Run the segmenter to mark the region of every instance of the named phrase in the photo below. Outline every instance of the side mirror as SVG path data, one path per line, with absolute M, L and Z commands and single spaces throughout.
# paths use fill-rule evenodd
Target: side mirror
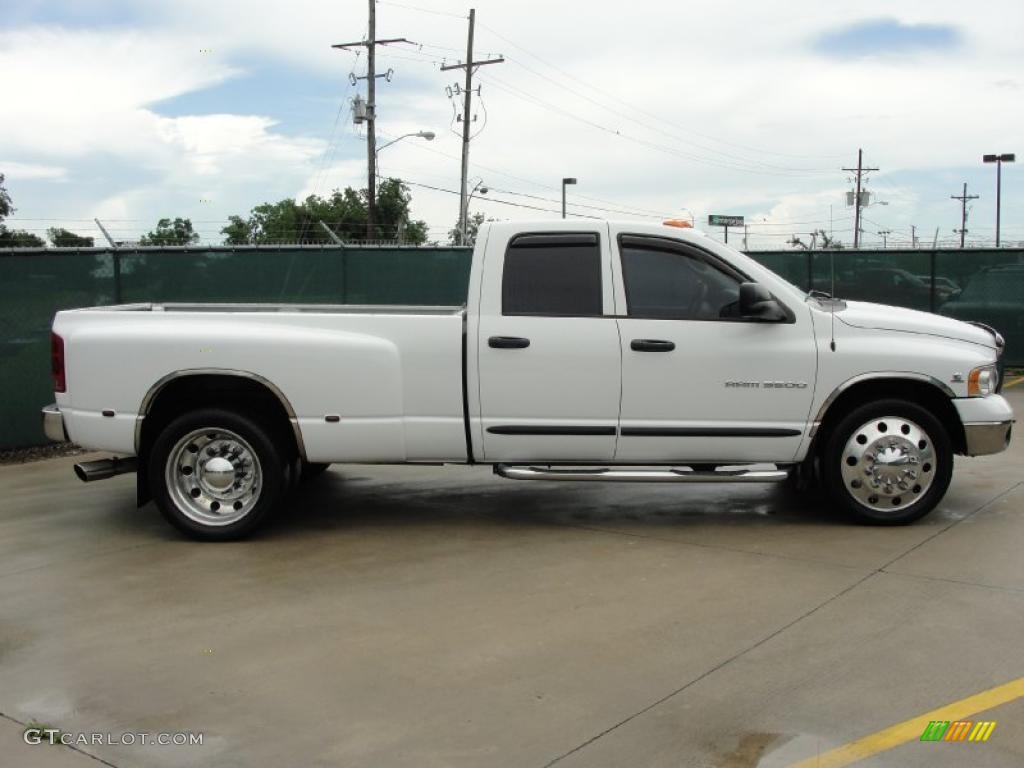
M 746 282 L 740 284 L 739 301 L 739 310 L 742 318 L 764 322 L 780 322 L 787 319 L 787 314 L 783 308 L 764 286 L 753 282 Z

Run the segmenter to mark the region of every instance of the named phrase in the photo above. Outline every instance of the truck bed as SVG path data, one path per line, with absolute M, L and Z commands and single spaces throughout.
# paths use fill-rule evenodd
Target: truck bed
M 274 383 L 299 430 L 308 461 L 465 461 L 467 454 L 463 414 L 463 307 L 258 304 L 150 304 L 146 303 L 65 311 L 57 314 L 53 330 L 66 341 L 69 390 L 57 397 L 71 439 L 94 447 L 129 454 L 136 453 L 140 421 L 159 388 L 178 377 L 220 371 Z

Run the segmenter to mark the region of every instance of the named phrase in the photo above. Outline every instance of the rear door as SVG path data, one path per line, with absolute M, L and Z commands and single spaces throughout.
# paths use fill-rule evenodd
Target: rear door
M 631 234 L 628 229 L 613 229 L 614 266 L 619 304 L 625 309 L 619 319 L 623 361 L 623 383 L 617 463 L 662 463 L 678 461 L 769 462 L 792 460 L 800 444 L 814 389 L 816 351 L 810 317 L 803 306 L 797 307 L 789 321 L 768 323 L 742 320 L 738 315 L 739 284 L 750 279 L 697 244 L 673 238 Z
M 620 347 L 613 307 L 607 227 L 555 224 L 550 231 L 516 233 L 511 228 L 495 227 L 488 239 L 482 277 L 477 349 L 481 437 L 486 461 L 610 462 L 614 455 L 620 391 Z

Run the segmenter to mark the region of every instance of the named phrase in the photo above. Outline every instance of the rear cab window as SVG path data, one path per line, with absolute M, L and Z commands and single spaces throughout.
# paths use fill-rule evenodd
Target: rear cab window
M 600 316 L 603 312 L 602 283 L 602 262 L 599 236 L 595 233 L 539 233 L 517 235 L 509 243 L 505 256 L 501 290 L 502 314 L 565 317 L 581 317 Z

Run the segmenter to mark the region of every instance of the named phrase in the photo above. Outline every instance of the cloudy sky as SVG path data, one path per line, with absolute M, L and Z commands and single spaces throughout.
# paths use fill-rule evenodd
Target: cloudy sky
M 970 6 L 946 0 L 762 3 L 748 0 L 624 3 L 477 0 L 477 55 L 504 55 L 506 62 L 479 69 L 470 176 L 489 188 L 472 206 L 495 219 L 556 217 L 562 176 L 580 179 L 569 192 L 575 214 L 622 218 L 743 214 L 750 224 L 750 247 L 785 247 L 786 239 L 821 227 L 850 242 L 853 216 L 844 199 L 858 147 L 864 148 L 873 203 L 865 212 L 866 242 L 880 242 L 877 231 L 890 229 L 889 244 L 909 244 L 912 224 L 923 241 L 954 239 L 962 183 L 981 198 L 972 203 L 969 240 L 990 242 L 994 236 L 995 170 L 980 163 L 983 152 L 1020 152 L 1022 164 L 1004 168 L 1003 241 L 1024 239 L 1024 4 L 1007 0 L 982 0 Z M 367 4 L 361 1 L 177 0 L 22 0 L 6 5 L 0 25 L 0 70 L 5 73 L 0 115 L 0 167 L 18 209 L 9 225 L 36 231 L 58 224 L 89 234 L 96 215 L 120 238 L 134 239 L 163 216 L 190 216 L 205 241 L 218 242 L 224 220 L 261 202 L 365 185 L 365 137 L 351 120 L 352 74 L 365 73 L 365 56 L 330 49 L 331 44 L 361 39 L 366 33 Z M 394 75 L 378 89 L 379 142 L 421 129 L 437 132 L 434 142 L 410 137 L 380 152 L 382 172 L 413 182 L 413 211 L 442 240 L 457 216 L 459 178 L 459 107 L 447 94 L 458 73 L 439 71 L 440 64 L 464 59 L 467 6 L 455 0 L 379 1 L 378 37 L 406 37 L 416 43 L 383 49 L 378 66 Z

